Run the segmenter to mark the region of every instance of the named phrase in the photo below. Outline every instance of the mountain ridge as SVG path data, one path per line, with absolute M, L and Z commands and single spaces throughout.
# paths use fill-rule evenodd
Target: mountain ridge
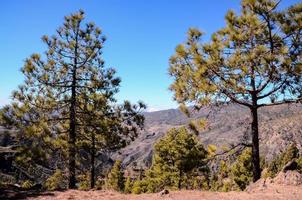
M 136 140 L 126 147 L 113 155 L 113 158 L 123 160 L 123 164 L 127 167 L 134 167 L 145 168 L 150 167 L 153 153 L 152 149 L 157 140 L 164 136 L 167 131 L 171 128 L 176 128 L 188 124 L 190 120 L 207 117 L 207 125 L 205 130 L 201 131 L 198 137 L 204 145 L 214 144 L 219 148 L 237 143 L 249 133 L 251 120 L 249 110 L 243 106 L 232 104 L 216 107 L 206 107 L 197 112 L 195 112 L 189 118 L 178 109 L 169 109 L 158 111 L 144 113 L 145 117 L 145 127 Z M 302 121 L 302 104 L 285 104 L 283 105 L 266 107 L 259 109 L 260 150 L 262 155 L 269 161 L 277 154 L 283 151 L 290 143 L 295 142 L 300 150 L 302 147 L 302 123 L 298 123 Z

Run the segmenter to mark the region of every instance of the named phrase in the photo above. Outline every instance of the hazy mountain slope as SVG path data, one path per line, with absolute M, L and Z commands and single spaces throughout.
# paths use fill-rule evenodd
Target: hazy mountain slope
M 295 104 L 293 105 L 285 105 L 262 108 L 259 111 L 260 135 L 261 140 L 260 144 L 261 152 L 268 159 L 270 159 L 284 149 L 290 143 L 295 141 L 301 150 L 302 138 L 302 104 Z M 145 131 L 144 129 L 138 138 L 131 144 L 117 153 L 112 157 L 124 160 L 124 164 L 127 166 L 134 166 L 141 167 L 149 166 L 152 158 L 152 148 L 154 143 L 165 134 L 168 129 L 187 124 L 190 120 L 180 111 L 176 109 L 167 110 L 145 113 L 146 121 Z M 235 105 L 229 105 L 213 111 L 213 108 L 206 108 L 193 115 L 192 118 L 199 118 L 207 116 L 211 110 L 211 114 L 209 115 L 207 128 L 199 136 L 200 139 L 205 145 L 210 144 L 214 144 L 221 147 L 229 144 L 238 142 L 243 135 L 249 131 L 250 115 L 249 110 L 241 106 Z
M 172 109 L 145 113 L 145 129 L 141 131 L 139 137 L 127 147 L 112 155 L 112 159 L 121 159 L 127 167 L 137 166 L 135 168 L 150 166 L 152 157 L 152 151 L 154 143 L 166 133 L 170 128 L 184 125 L 188 123 L 191 119 L 200 118 L 208 116 L 208 120 L 206 129 L 200 133 L 199 138 L 205 145 L 214 144 L 219 147 L 225 146 L 231 144 L 236 144 L 245 133 L 249 132 L 250 115 L 249 110 L 241 106 L 235 105 L 229 105 L 218 108 L 205 108 L 194 114 L 189 118 L 177 109 Z M 297 142 L 298 148 L 302 149 L 302 104 L 295 104 L 293 105 L 287 105 L 275 106 L 259 109 L 260 136 L 261 153 L 269 160 L 275 155 L 280 153 L 290 142 Z M 100 155 L 97 161 L 97 169 L 101 171 L 108 168 L 108 165 L 112 165 L 113 160 L 104 155 Z M 8 151 L 5 146 L 14 144 L 13 140 L 6 138 L 5 130 L 0 126 L 0 145 L 4 151 Z

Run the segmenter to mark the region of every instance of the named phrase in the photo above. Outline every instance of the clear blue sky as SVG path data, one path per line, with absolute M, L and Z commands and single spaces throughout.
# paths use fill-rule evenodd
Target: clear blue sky
M 225 13 L 229 9 L 239 10 L 240 0 L 234 0 L 71 0 L 2 0 L 0 4 L 0 100 L 0 106 L 9 102 L 11 93 L 17 86 L 23 82 L 23 76 L 20 70 L 26 57 L 33 53 L 41 53 L 46 50 L 44 45 L 41 41 L 41 35 L 53 35 L 57 27 L 62 24 L 64 16 L 82 9 L 86 12 L 86 20 L 95 22 L 103 31 L 107 38 L 104 50 L 104 58 L 107 66 L 116 68 L 120 77 L 122 78 L 122 83 L 118 97 L 119 100 L 127 99 L 133 102 L 142 100 L 148 105 L 150 110 L 154 110 L 171 108 L 178 106 L 172 99 L 172 93 L 168 90 L 171 80 L 168 74 L 168 59 L 174 52 L 175 46 L 185 40 L 188 27 L 198 27 L 207 34 L 205 40 L 209 38 L 210 34 L 223 26 Z M 282 0 L 281 8 L 299 2 L 299 0 Z

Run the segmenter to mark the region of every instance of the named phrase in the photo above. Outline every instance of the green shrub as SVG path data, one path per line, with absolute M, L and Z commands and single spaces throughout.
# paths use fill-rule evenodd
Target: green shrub
M 32 182 L 33 181 L 27 180 L 23 182 L 21 186 L 23 189 L 29 189 L 35 184 Z
M 131 178 L 128 176 L 126 180 L 125 185 L 124 192 L 128 194 L 129 193 L 131 193 L 133 185 Z
M 138 180 L 134 181 L 132 189 L 132 193 L 137 194 L 139 194 L 147 192 L 148 188 L 148 183 L 144 180 Z
M 90 184 L 90 173 L 87 172 L 87 173 L 79 175 L 77 179 L 78 179 L 79 187 L 80 190 L 89 190 L 91 185 Z
M 62 171 L 58 169 L 57 169 L 54 174 L 47 179 L 44 186 L 46 189 L 51 191 L 58 190 L 66 189 L 67 182 L 66 181 L 66 177 L 64 177 Z
M 231 170 L 231 175 L 236 185 L 242 190 L 244 190 L 248 184 L 252 181 L 253 175 L 252 155 L 252 151 L 251 148 L 247 148 L 238 156 L 236 162 L 232 165 Z
M 95 185 L 95 189 L 100 190 L 105 188 L 105 180 L 103 179 L 97 179 Z
M 277 156 L 269 163 L 266 174 L 265 176 L 273 178 L 278 174 L 287 163 L 294 159 L 300 160 L 299 159 L 299 151 L 295 144 L 292 144 L 288 146 L 287 149 L 278 156 Z
M 209 190 L 210 186 L 209 188 L 209 180 L 204 176 L 192 176 L 194 177 L 190 177 L 189 179 L 191 183 L 188 185 L 190 185 L 190 189 L 199 190 Z
M 117 160 L 111 170 L 108 176 L 107 182 L 106 183 L 107 189 L 112 189 L 116 191 L 123 191 L 124 189 L 125 180 L 124 176 L 124 172 L 122 168 L 122 162 L 119 160 Z
M 233 180 L 229 178 L 230 179 L 225 179 L 223 182 L 223 184 L 221 190 L 223 192 L 228 192 L 234 189 L 234 184 Z

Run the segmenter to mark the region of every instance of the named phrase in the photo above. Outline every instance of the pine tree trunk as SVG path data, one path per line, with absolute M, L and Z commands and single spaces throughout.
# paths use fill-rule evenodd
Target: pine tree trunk
M 69 138 L 69 188 L 71 189 L 75 189 L 76 187 L 76 176 L 75 171 L 76 165 L 75 161 L 76 157 L 76 145 L 75 147 L 76 139 L 76 94 L 77 74 L 77 69 L 78 43 L 78 36 L 79 22 L 77 26 L 77 31 L 75 40 L 76 42 L 74 54 L 74 60 L 72 74 L 71 96 L 70 113 L 70 117 Z
M 253 182 L 255 182 L 260 179 L 261 175 L 260 163 L 259 148 L 259 141 L 258 122 L 258 118 L 257 107 L 253 107 L 251 108 L 252 120 L 251 128 L 252 130 L 252 154 L 253 172 Z
M 92 139 L 91 137 L 92 141 L 91 156 L 91 167 L 90 182 L 90 186 L 92 190 L 95 186 L 95 137 L 93 132 L 92 134 Z
M 254 77 L 255 77 L 255 70 L 253 66 L 252 68 L 252 72 L 251 85 L 253 89 L 253 92 L 251 93 L 252 99 L 252 106 L 250 107 L 252 118 L 251 131 L 252 129 L 252 154 L 253 174 L 253 182 L 255 182 L 260 179 L 261 175 L 260 163 L 259 146 L 259 140 L 258 121 L 258 104 L 257 102 L 258 100 L 256 88 L 256 81 Z
M 69 146 L 68 144 L 69 150 L 69 188 L 71 189 L 75 189 L 76 185 L 75 170 L 75 157 L 76 152 L 75 148 L 76 134 L 76 113 L 75 109 L 76 103 L 76 96 L 75 83 L 75 79 L 74 77 L 72 88 L 71 100 L 70 111 L 70 120 L 69 139 Z M 74 75 L 75 77 L 75 73 L 74 71 Z
M 179 170 L 179 176 L 178 189 L 181 190 L 181 186 L 182 176 L 182 170 Z

